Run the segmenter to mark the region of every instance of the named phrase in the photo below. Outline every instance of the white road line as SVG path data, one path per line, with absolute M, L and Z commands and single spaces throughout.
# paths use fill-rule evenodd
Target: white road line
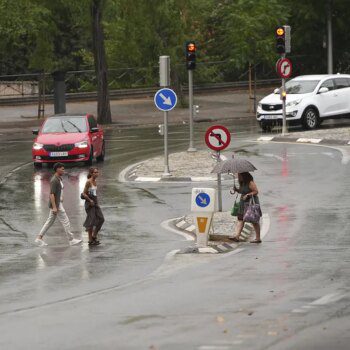
M 181 222 L 176 223 L 176 226 L 180 228 L 181 228 L 188 223 L 184 220 L 179 221 Z
M 159 177 L 138 177 L 133 181 L 140 182 L 157 182 L 161 180 L 161 178 Z
M 271 136 L 273 137 L 267 136 L 261 136 L 263 137 L 259 137 L 258 140 L 259 141 L 270 141 L 275 137 Z
M 164 220 L 161 224 L 161 228 L 162 227 L 167 230 L 175 233 L 184 237 L 188 241 L 193 241 L 195 240 L 193 236 L 182 231 L 183 230 L 178 230 L 174 228 L 173 228 L 168 224 L 174 220 L 175 219 L 170 219 L 165 221 Z M 180 219 L 179 217 L 178 219 Z
M 321 142 L 322 140 L 323 139 L 309 138 L 300 138 L 295 141 L 297 142 L 306 143 L 310 143 L 317 144 Z
M 188 227 L 187 226 L 186 231 L 188 231 L 193 232 L 196 228 L 196 226 L 194 225 L 192 225 Z
M 342 293 L 332 293 L 327 295 L 326 295 L 310 303 L 310 305 L 318 305 L 316 306 L 326 305 L 340 300 L 346 296 L 346 294 Z

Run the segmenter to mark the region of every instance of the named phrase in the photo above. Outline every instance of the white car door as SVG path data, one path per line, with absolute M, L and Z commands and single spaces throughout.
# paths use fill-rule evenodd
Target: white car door
M 319 88 L 318 90 L 319 92 L 320 88 L 324 87 L 328 88 L 329 92 L 320 93 L 318 92 L 315 97 L 316 106 L 318 107 L 320 115 L 320 117 L 324 117 L 329 116 L 336 114 L 339 108 L 339 106 L 337 106 L 338 101 L 337 100 L 337 95 L 335 91 L 335 87 L 334 80 L 332 79 L 328 79 L 323 82 Z
M 349 108 L 350 102 L 349 104 L 350 94 L 350 90 L 349 81 L 347 78 L 343 77 L 338 77 L 340 78 L 335 78 L 335 85 L 336 89 L 335 91 L 337 96 L 336 97 L 338 102 L 337 105 L 338 106 L 338 110 L 337 114 L 344 114 L 349 113 Z

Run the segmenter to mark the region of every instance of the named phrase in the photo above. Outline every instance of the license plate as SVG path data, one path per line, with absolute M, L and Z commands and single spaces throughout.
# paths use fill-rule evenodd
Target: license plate
M 51 152 L 50 155 L 50 157 L 63 157 L 68 156 L 68 152 Z
M 282 118 L 282 115 L 263 115 L 262 117 L 265 119 L 273 120 L 275 119 Z

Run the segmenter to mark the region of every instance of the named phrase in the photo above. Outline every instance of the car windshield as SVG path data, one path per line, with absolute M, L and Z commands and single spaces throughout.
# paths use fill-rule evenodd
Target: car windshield
M 320 80 L 291 80 L 286 83 L 286 93 L 289 94 L 302 94 L 309 93 L 313 92 Z
M 87 131 L 87 126 L 85 117 L 60 117 L 58 118 L 49 118 L 45 123 L 42 130 L 42 133 L 79 133 Z

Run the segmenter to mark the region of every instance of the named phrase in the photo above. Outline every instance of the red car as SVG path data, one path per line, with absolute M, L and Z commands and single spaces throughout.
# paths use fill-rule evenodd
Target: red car
M 47 118 L 39 130 L 33 130 L 33 134 L 37 135 L 32 148 L 32 157 L 35 167 L 41 167 L 43 163 L 68 162 L 84 162 L 88 165 L 91 165 L 94 157 L 99 161 L 103 161 L 105 156 L 105 146 L 104 133 L 102 129 L 98 124 L 94 116 L 90 114 L 80 115 L 63 114 L 57 115 Z

